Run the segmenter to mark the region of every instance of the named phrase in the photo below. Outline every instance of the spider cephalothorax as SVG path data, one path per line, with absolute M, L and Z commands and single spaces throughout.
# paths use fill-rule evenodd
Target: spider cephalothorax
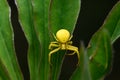
M 51 58 L 51 54 L 52 54 L 58 51 L 59 50 L 66 50 L 75 51 L 71 54 L 67 54 L 70 55 L 75 55 L 73 54 L 77 53 L 78 59 L 78 64 L 79 62 L 79 55 L 78 48 L 74 46 L 72 46 L 72 41 L 70 41 L 72 37 L 69 32 L 69 31 L 65 29 L 61 29 L 57 31 L 56 36 L 54 34 L 54 39 L 55 37 L 56 41 L 50 43 L 49 48 L 50 49 L 52 49 L 54 46 L 55 50 L 54 48 L 51 52 L 50 50 L 49 57 L 49 62 L 51 65 L 51 60 L 50 62 Z

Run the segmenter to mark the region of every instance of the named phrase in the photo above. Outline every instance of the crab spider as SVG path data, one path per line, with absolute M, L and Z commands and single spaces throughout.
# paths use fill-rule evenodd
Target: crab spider
M 77 53 L 78 61 L 79 64 L 79 52 L 77 47 L 73 46 L 72 45 L 72 41 L 70 41 L 72 37 L 69 32 L 69 31 L 65 29 L 61 29 L 57 31 L 56 36 L 54 34 L 54 39 L 55 37 L 56 41 L 50 43 L 49 48 L 50 49 L 52 49 L 54 46 L 55 50 L 54 48 L 53 50 L 49 52 L 49 62 L 51 65 L 51 60 L 50 62 L 51 58 L 51 55 L 56 52 L 60 50 L 66 50 L 75 51 L 73 53 L 69 54 L 66 55 L 75 55 L 73 54 Z

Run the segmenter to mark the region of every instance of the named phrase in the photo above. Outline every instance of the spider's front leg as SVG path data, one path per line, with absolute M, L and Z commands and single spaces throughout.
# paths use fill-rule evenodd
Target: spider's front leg
M 52 49 L 52 47 L 59 47 L 58 42 L 51 42 L 49 46 L 49 49 Z
M 72 45 L 72 43 L 74 42 L 70 41 L 66 44 L 71 45 Z
M 69 55 L 75 55 L 73 54 L 77 53 L 78 60 L 78 64 L 77 64 L 78 66 L 80 58 L 78 48 L 74 46 L 68 45 L 67 48 L 67 50 L 74 51 L 72 54 L 66 54 Z
M 51 55 L 61 49 L 59 48 L 61 47 L 59 47 L 55 49 L 51 51 L 50 50 L 49 57 L 49 62 L 51 65 Z

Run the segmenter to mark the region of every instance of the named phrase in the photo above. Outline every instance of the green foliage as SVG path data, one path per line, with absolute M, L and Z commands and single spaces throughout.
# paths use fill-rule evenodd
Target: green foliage
M 89 44 L 89 47 L 87 51 L 88 52 L 89 62 L 89 66 L 90 72 L 92 79 L 92 80 L 101 79 L 99 78 L 103 77 L 110 71 L 112 62 L 112 52 L 111 47 L 110 36 L 109 36 L 107 31 L 103 29 L 104 30 L 99 30 L 92 38 Z
M 102 24 L 102 30 L 103 28 L 107 29 L 110 35 L 112 44 L 116 41 L 116 38 L 117 40 L 120 36 L 120 0 L 112 9 L 104 22 L 103 26 Z
M 6 0 L 0 0 L 0 12 L 1 10 L 0 14 L 1 18 L 0 16 L 0 79 L 5 80 L 20 80 L 24 79 L 22 77 L 22 75 L 19 68 L 16 57 L 14 48 L 13 37 L 14 39 L 13 34 L 13 33 L 10 20 L 10 10 Z
M 86 76 L 86 78 L 88 78 L 92 80 L 96 80 L 100 79 L 100 80 L 102 79 L 103 80 L 106 75 L 107 74 L 111 71 L 112 63 L 112 51 L 111 46 L 115 41 L 115 40 L 119 38 L 120 34 L 120 27 L 119 23 L 120 17 L 120 0 L 113 8 L 110 12 L 101 28 L 93 35 L 88 45 L 87 52 L 88 56 L 85 57 L 88 57 L 88 62 L 86 69 L 86 70 L 90 70 L 85 72 L 89 72 L 88 73 Z M 76 72 L 72 75 L 74 76 L 74 74 L 80 74 L 82 73 L 79 71 L 74 71 Z M 84 68 L 81 69 L 82 64 L 81 65 L 81 67 L 79 67 L 75 70 L 79 70 L 82 69 L 81 70 L 85 68 L 84 66 Z M 81 79 L 83 76 L 77 79 L 85 80 L 89 80 L 87 79 Z M 81 60 L 81 62 L 80 63 L 86 63 L 84 62 L 83 61 L 83 60 Z M 80 53 L 81 55 L 82 57 L 82 53 Z M 90 77 L 88 75 L 89 73 Z M 76 77 L 75 79 L 77 80 Z
M 76 23 L 80 8 L 80 0 L 73 0 L 75 1 L 71 0 L 51 0 L 49 12 L 50 12 L 49 15 L 49 21 L 51 29 L 51 32 L 55 34 L 59 29 L 64 28 L 71 32 L 71 34 L 74 29 L 74 27 Z
M 64 4 L 65 5 L 62 10 L 61 7 L 56 5 L 59 3 L 61 4 L 59 5 L 64 5 L 60 2 L 64 2 L 63 1 L 55 0 L 51 1 L 47 0 L 38 0 L 34 1 L 22 0 L 17 0 L 17 7 L 18 7 L 20 23 L 22 27 L 28 41 L 29 47 L 28 53 L 28 57 L 30 72 L 31 80 L 37 79 L 40 80 L 40 79 L 44 80 L 48 80 L 49 76 L 50 77 L 55 80 L 59 77 L 59 73 L 62 60 L 64 53 L 62 56 L 62 53 L 64 52 L 59 51 L 59 54 L 52 56 L 56 59 L 53 61 L 59 61 L 57 62 L 52 62 L 53 65 L 51 69 L 50 70 L 50 66 L 48 62 L 48 55 L 49 51 L 48 48 L 50 41 L 50 39 L 53 40 L 52 38 L 53 36 L 52 34 L 57 32 L 55 30 L 59 30 L 61 28 L 69 28 L 70 31 L 72 31 L 73 27 L 74 26 L 77 19 L 77 18 L 79 11 L 80 6 L 79 5 L 79 0 L 73 1 L 71 0 L 71 2 L 67 0 L 63 0 L 68 4 Z M 61 24 L 61 22 L 57 22 L 57 24 L 55 21 L 59 20 L 61 21 L 68 20 L 72 17 L 70 16 L 76 16 L 72 18 L 71 22 L 67 23 Z M 72 8 L 75 9 L 74 12 L 69 9 L 71 8 L 73 4 L 76 5 L 76 8 Z M 64 13 L 66 17 L 62 18 L 60 17 L 62 16 L 58 16 L 58 14 L 61 15 Z M 64 10 L 64 7 L 68 12 L 69 10 L 69 13 Z M 52 75 L 48 72 L 51 71 L 52 73 Z M 52 7 L 50 8 L 49 9 L 49 4 Z M 53 14 L 56 14 L 56 16 L 53 16 Z M 50 35 L 52 35 L 51 39 L 50 36 Z M 57 11 L 59 13 L 56 13 Z M 26 13 L 26 15 L 23 14 Z M 75 4 L 77 3 L 78 5 Z M 58 19 L 55 18 L 57 17 Z M 60 53 L 61 55 L 59 55 Z M 56 12 L 55 11 L 56 9 Z M 53 31 L 54 30 L 54 33 Z M 51 32 L 53 33 L 50 33 Z
M 50 26 L 49 31 L 50 31 L 52 36 L 51 37 L 51 41 L 55 41 L 55 39 L 53 39 L 53 34 L 57 34 L 56 33 L 58 30 L 63 28 L 68 30 L 72 35 L 72 32 L 75 26 L 75 22 L 76 23 L 80 8 L 80 0 L 51 0 L 50 4 L 49 13 L 49 28 Z M 53 65 L 51 67 L 51 71 L 52 75 L 51 76 L 52 80 L 58 80 L 61 68 L 61 65 L 64 58 L 65 52 L 66 51 L 58 51 L 58 52 L 52 55 L 52 59 L 51 61 Z M 72 16 L 74 17 L 71 17 Z
M 68 30 L 72 35 L 77 20 L 80 8 L 80 0 L 16 0 L 16 4 L 18 11 L 19 17 L 19 21 L 26 37 L 28 42 L 28 62 L 30 74 L 30 80 L 58 80 L 63 60 L 66 53 L 66 51 L 59 51 L 54 54 L 52 54 L 51 59 L 51 61 L 52 65 L 49 64 L 48 59 L 48 55 L 50 51 L 48 48 L 50 42 L 55 40 L 53 36 L 59 29 L 63 28 Z M 80 60 L 79 64 L 70 79 L 73 80 L 93 80 L 104 79 L 105 75 L 109 73 L 111 69 L 112 61 L 112 51 L 111 46 L 115 41 L 117 39 L 120 37 L 120 0 L 113 8 L 107 17 L 104 23 L 100 29 L 93 35 L 86 49 L 85 48 L 82 43 L 79 52 L 80 56 Z M 10 10 L 6 0 L 0 0 L 0 11 L 0 65 L 0 80 L 23 80 L 22 74 L 19 68 L 15 53 L 13 39 L 13 32 L 11 24 L 10 16 Z

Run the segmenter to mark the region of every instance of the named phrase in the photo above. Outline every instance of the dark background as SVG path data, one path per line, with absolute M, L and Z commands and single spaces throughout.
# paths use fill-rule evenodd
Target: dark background
M 74 36 L 72 40 L 73 40 L 75 46 L 79 46 L 81 39 L 84 43 L 86 47 L 91 37 L 99 28 L 103 23 L 105 19 L 109 12 L 118 0 L 82 0 L 81 6 L 81 10 L 79 16 L 76 26 L 74 34 L 73 34 Z M 8 0 L 10 6 L 12 10 L 11 18 L 14 31 L 15 35 L 14 40 L 15 38 L 15 47 L 19 63 L 23 73 L 25 80 L 29 80 L 29 73 L 27 61 L 27 51 L 28 45 L 26 39 L 18 21 L 18 14 L 17 9 L 15 5 L 14 0 Z M 113 56 L 114 54 L 113 61 L 113 65 L 111 73 L 106 76 L 105 80 L 120 80 L 120 38 L 114 43 L 113 48 Z M 77 62 L 76 57 L 77 56 L 66 56 L 66 57 L 63 64 L 62 70 L 60 76 L 60 80 L 68 80 L 68 79 L 74 70 L 75 69 L 75 65 L 73 65 Z

